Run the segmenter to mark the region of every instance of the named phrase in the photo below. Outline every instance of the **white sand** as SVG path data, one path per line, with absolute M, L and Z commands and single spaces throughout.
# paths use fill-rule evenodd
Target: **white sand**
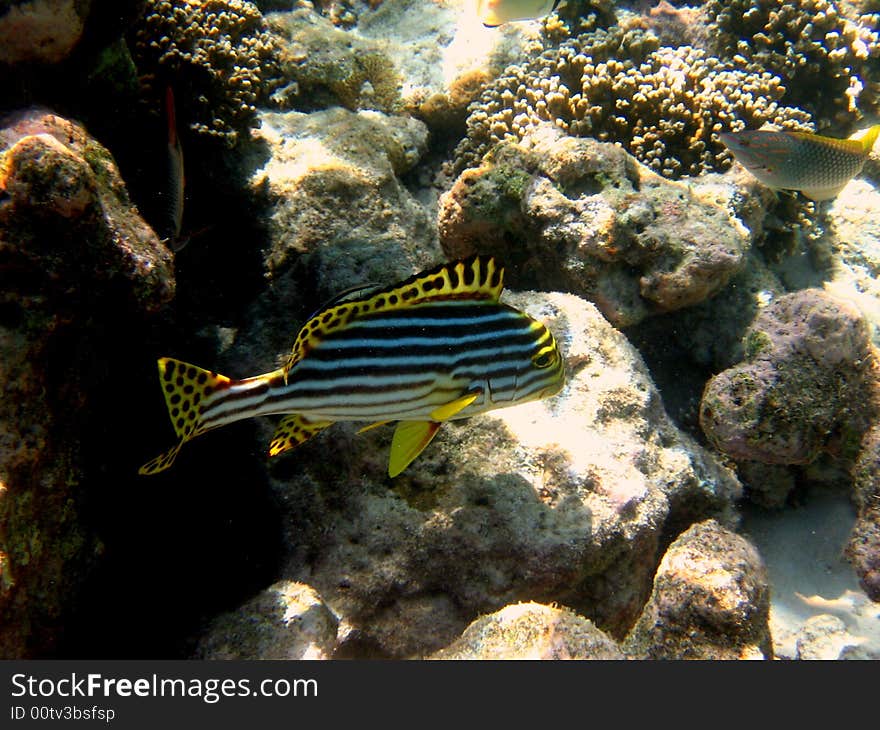
M 771 607 L 771 627 L 776 655 L 780 658 L 796 658 L 798 637 L 805 639 L 810 630 L 803 625 L 813 616 L 830 614 L 842 620 L 846 629 L 826 638 L 823 657 L 836 659 L 841 653 L 856 657 L 880 658 L 880 604 L 872 603 L 860 588 L 852 567 L 844 560 L 843 551 L 855 519 L 855 511 L 846 496 L 826 493 L 811 496 L 804 505 L 779 511 L 750 510 L 745 512 L 742 529 L 758 548 L 766 564 L 772 588 Z

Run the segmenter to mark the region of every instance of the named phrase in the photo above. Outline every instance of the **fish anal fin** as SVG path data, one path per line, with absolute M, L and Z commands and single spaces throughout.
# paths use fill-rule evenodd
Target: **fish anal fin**
M 435 421 L 400 421 L 395 431 L 391 443 L 388 471 L 390 477 L 396 477 L 425 449 L 434 437 L 439 429 L 441 424 Z
M 173 447 L 142 466 L 138 472 L 141 475 L 150 475 L 158 473 L 165 470 L 171 466 L 185 441 L 182 440 Z
M 432 411 L 430 415 L 432 420 L 440 422 L 451 419 L 470 405 L 477 399 L 479 393 L 469 393 Z
M 300 414 L 291 414 L 281 419 L 270 442 L 268 453 L 270 457 L 278 455 L 307 441 L 324 429 L 332 424 L 332 422 L 311 420 Z
M 806 189 L 800 189 L 803 195 L 817 202 L 829 200 L 835 197 L 845 188 L 849 181 L 844 182 L 844 183 L 832 188 Z

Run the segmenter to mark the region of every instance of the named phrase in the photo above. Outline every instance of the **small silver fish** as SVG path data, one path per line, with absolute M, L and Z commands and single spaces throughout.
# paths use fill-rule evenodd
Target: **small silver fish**
M 477 0 L 477 14 L 485 27 L 496 27 L 507 22 L 522 20 L 531 20 L 543 17 L 556 9 L 561 0 Z
M 816 201 L 828 200 L 835 197 L 851 179 L 860 172 L 880 132 L 880 125 L 874 125 L 859 139 L 840 139 L 799 132 L 758 130 L 719 134 L 720 139 L 748 171 L 767 186 L 777 189 L 795 190 Z
M 183 217 L 185 190 L 184 162 L 182 146 L 177 132 L 176 113 L 173 90 L 170 85 L 166 89 L 166 111 L 168 138 L 168 168 L 167 191 L 168 196 L 167 217 L 167 223 L 170 229 L 168 241 L 174 251 L 180 251 L 188 241 L 180 237 Z

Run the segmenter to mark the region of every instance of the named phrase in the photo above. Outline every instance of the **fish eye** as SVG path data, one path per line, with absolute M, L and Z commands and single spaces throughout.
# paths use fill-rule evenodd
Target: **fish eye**
M 535 356 L 532 361 L 535 366 L 540 369 L 546 368 L 553 364 L 555 358 L 552 351 L 544 351 Z

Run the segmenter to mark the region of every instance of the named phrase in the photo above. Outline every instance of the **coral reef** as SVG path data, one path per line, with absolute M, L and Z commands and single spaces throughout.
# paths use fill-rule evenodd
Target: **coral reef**
M 876 417 L 872 396 L 877 380 L 868 328 L 860 313 L 848 304 L 837 301 L 820 290 L 810 289 L 784 295 L 762 310 L 744 338 L 746 361 L 718 374 L 706 384 L 700 408 L 700 422 L 706 436 L 718 448 L 734 458 L 781 464 L 808 464 L 817 458 L 821 452 L 831 450 L 850 460 L 858 453 L 859 441 L 871 420 Z
M 171 256 L 132 206 L 111 155 L 79 125 L 43 110 L 31 109 L 4 120 L 0 133 L 0 322 L 0 386 L 5 394 L 0 404 L 0 655 L 6 658 L 44 656 L 55 647 L 65 611 L 69 611 L 101 551 L 101 542 L 82 522 L 80 510 L 86 492 L 84 458 L 90 442 L 84 434 L 107 374 L 109 351 L 129 343 L 128 332 L 136 336 L 143 316 L 158 310 L 174 295 L 174 280 Z
M 184 111 L 178 110 L 178 118 L 189 120 L 190 128 L 197 133 L 219 138 L 231 147 L 256 124 L 257 104 L 266 100 L 280 81 L 281 69 L 279 60 L 280 48 L 256 6 L 242 0 L 207 0 L 203 2 L 188 0 L 148 0 L 146 14 L 134 30 L 134 57 L 140 71 L 152 86 L 157 109 L 167 84 L 174 87 L 179 107 L 185 105 Z
M 338 621 L 316 592 L 307 585 L 290 581 L 281 581 L 266 589 L 234 612 L 224 614 L 214 619 L 195 650 L 194 657 L 201 659 L 274 659 L 278 660 L 325 659 L 332 656 L 337 637 Z
M 429 658 L 450 660 L 473 659 L 491 660 L 510 659 L 580 659 L 613 660 L 625 658 L 616 643 L 601 631 L 590 621 L 565 608 L 558 608 L 531 602 L 508 606 L 492 614 L 481 617 L 469 625 L 460 638 L 447 647 L 434 654 Z
M 660 47 L 657 37 L 647 31 L 618 27 L 586 33 L 550 49 L 533 60 L 509 68 L 470 107 L 467 136 L 457 147 L 454 172 L 478 165 L 484 154 L 501 141 L 521 140 L 532 127 L 549 121 L 572 136 L 592 136 L 600 140 L 617 142 L 658 173 L 673 178 L 726 167 L 731 159 L 717 133 L 771 122 L 783 128 L 810 130 L 808 113 L 778 104 L 786 91 L 780 78 L 770 73 L 755 73 L 736 60 L 721 61 L 694 47 Z
M 753 235 L 731 211 L 737 210 L 738 184 L 706 177 L 690 186 L 662 179 L 615 145 L 566 136 L 547 123 L 530 131 L 520 144 L 503 144 L 479 168 L 466 170 L 441 198 L 438 224 L 443 251 L 452 258 L 477 252 L 498 254 L 508 265 L 514 286 L 548 286 L 581 294 L 597 304 L 608 319 L 619 327 L 636 323 L 652 312 L 673 310 L 694 305 L 720 290 L 741 267 Z
M 754 73 L 768 72 L 781 78 L 787 90 L 782 102 L 809 111 L 820 128 L 849 123 L 858 118 L 857 103 L 866 109 L 877 103 L 876 82 L 880 80 L 880 14 L 858 14 L 849 10 L 853 17 L 848 17 L 846 4 L 822 0 L 709 0 L 702 8 L 708 23 L 709 50 L 723 58 L 743 58 L 748 71 Z
M 758 552 L 748 541 L 711 520 L 691 526 L 670 545 L 657 570 L 652 595 L 639 620 L 624 642 L 623 647 L 628 654 L 655 659 L 715 659 L 774 658 L 769 626 L 770 592 L 766 571 Z

